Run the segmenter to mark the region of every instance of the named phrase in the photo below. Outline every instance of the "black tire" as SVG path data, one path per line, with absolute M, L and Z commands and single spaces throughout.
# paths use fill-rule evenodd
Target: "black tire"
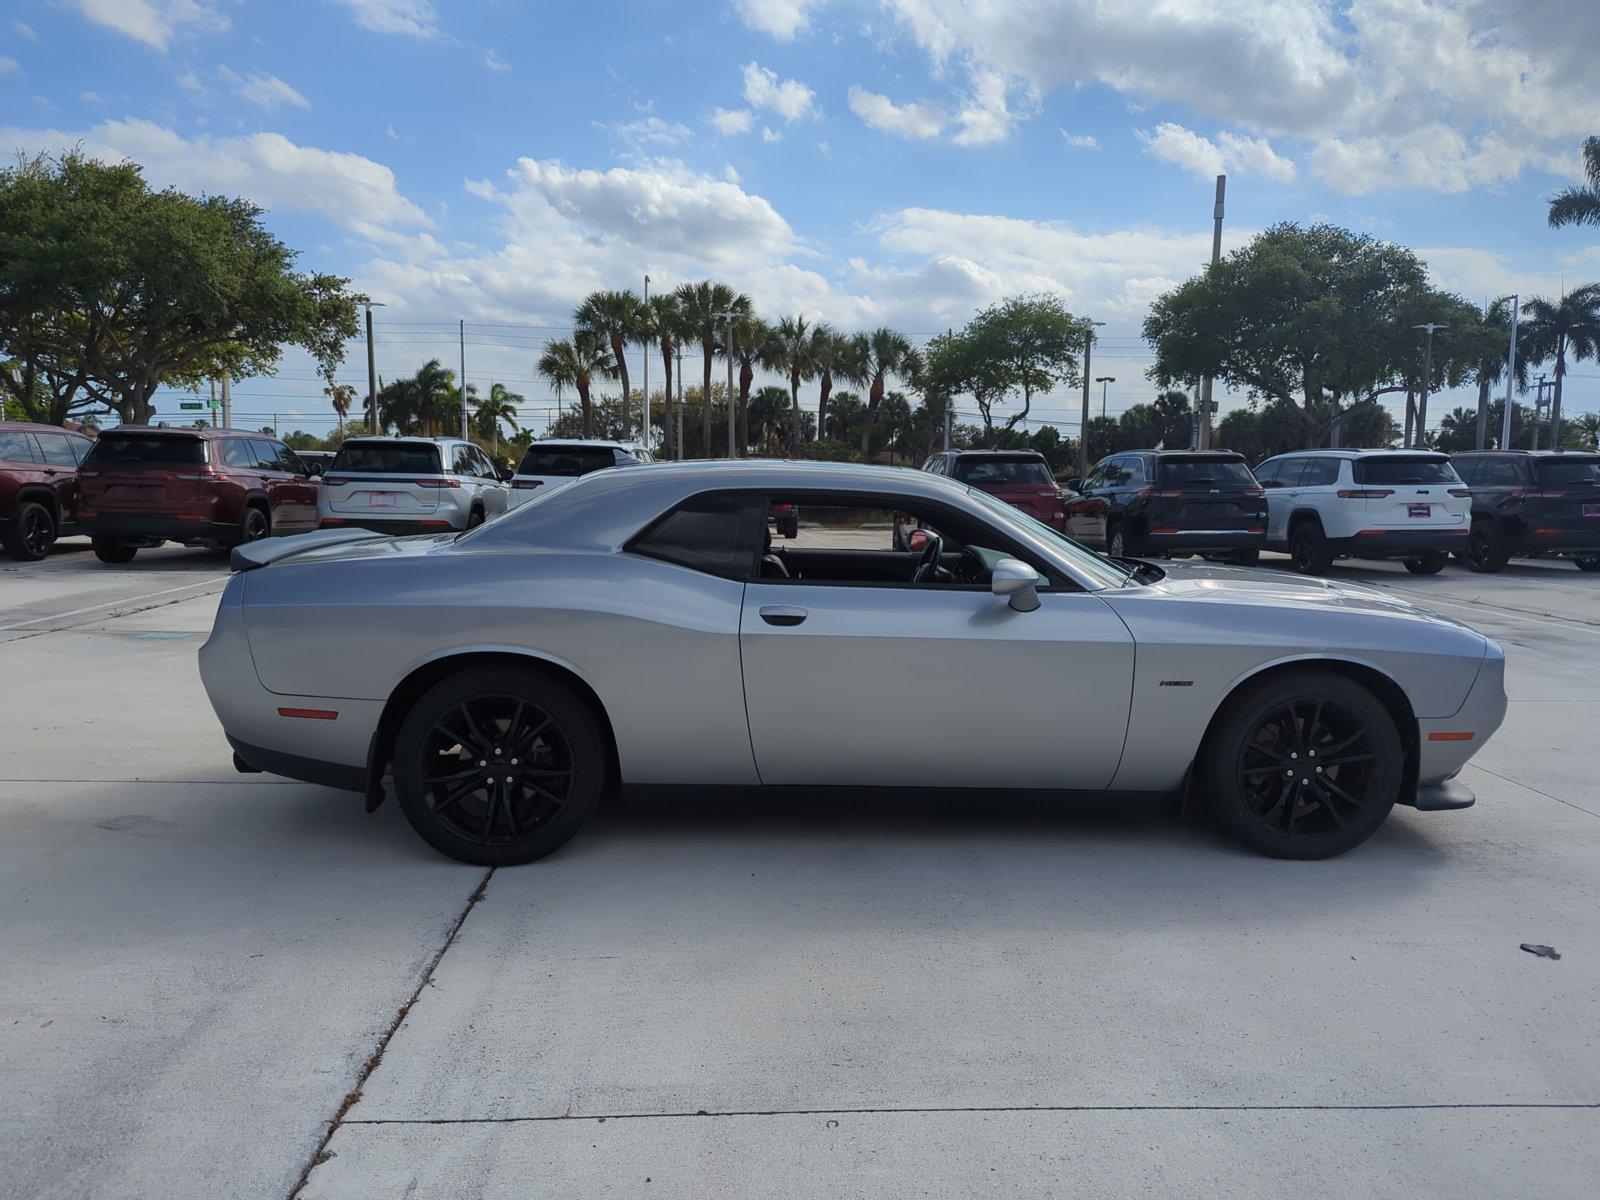
M 1481 520 L 1473 523 L 1469 536 L 1468 546 L 1463 559 L 1469 570 L 1479 573 L 1497 573 L 1505 568 L 1510 558 L 1510 547 L 1503 533 L 1493 521 Z
M 1274 677 L 1230 697 L 1207 737 L 1199 763 L 1214 809 L 1236 838 L 1261 853 L 1288 859 L 1322 859 L 1344 853 L 1363 842 L 1383 823 L 1398 798 L 1405 774 L 1405 751 L 1391 714 L 1369 690 L 1341 674 L 1307 669 Z M 1334 769 L 1326 772 L 1313 761 L 1319 752 Z
M 471 509 L 466 527 L 468 529 L 473 529 L 483 524 L 485 520 L 485 516 L 484 512 L 481 508 L 475 507 Z
M 591 816 L 607 778 L 605 743 L 591 708 L 566 686 L 537 674 L 512 668 L 483 668 L 450 677 L 428 691 L 406 717 L 395 740 L 394 779 L 399 804 L 411 825 L 432 847 L 459 861 L 485 866 L 515 865 L 539 859 L 564 845 Z
M 1444 551 L 1435 551 L 1419 557 L 1405 558 L 1404 564 L 1408 572 L 1418 575 L 1431 575 L 1438 574 L 1448 562 L 1450 552 Z
M 1228 559 L 1231 564 L 1244 567 L 1251 567 L 1259 565 L 1260 553 L 1258 549 L 1235 551 Z
M 778 525 L 778 531 L 784 538 L 792 540 L 798 537 L 798 510 L 790 512 L 786 517 L 780 518 Z
M 1111 557 L 1116 558 L 1128 557 L 1130 552 L 1127 545 L 1127 538 L 1121 523 L 1112 523 L 1108 529 L 1106 537 L 1107 554 Z
M 271 536 L 271 526 L 270 517 L 266 511 L 254 505 L 246 506 L 241 519 L 235 545 L 242 545 Z
M 56 538 L 57 527 L 53 514 L 46 506 L 36 501 L 24 500 L 17 505 L 11 521 L 4 529 L 4 546 L 11 559 L 28 562 L 38 561 L 46 557 Z
M 1574 563 L 1580 571 L 1589 572 L 1595 572 L 1600 571 L 1600 556 L 1578 556 L 1573 559 Z
M 1292 565 L 1296 571 L 1302 574 L 1319 576 L 1327 573 L 1334 560 L 1334 552 L 1328 542 L 1318 521 L 1311 519 L 1298 524 L 1291 534 L 1289 548 Z
M 137 546 L 120 542 L 111 537 L 92 537 L 93 552 L 100 561 L 110 564 L 124 564 L 133 560 L 138 550 Z

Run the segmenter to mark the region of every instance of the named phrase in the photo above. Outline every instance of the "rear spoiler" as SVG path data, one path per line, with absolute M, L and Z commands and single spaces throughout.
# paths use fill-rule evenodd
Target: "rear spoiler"
M 372 539 L 382 539 L 391 535 L 359 528 L 338 528 L 317 530 L 291 536 L 266 538 L 236 546 L 230 554 L 230 568 L 236 572 L 253 570 L 294 554 L 326 546 L 351 543 Z

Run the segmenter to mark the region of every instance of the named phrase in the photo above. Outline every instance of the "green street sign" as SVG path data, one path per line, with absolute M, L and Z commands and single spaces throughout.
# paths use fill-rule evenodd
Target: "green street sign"
M 204 410 L 207 406 L 204 402 L 196 401 L 184 401 L 180 403 L 180 409 L 185 410 Z

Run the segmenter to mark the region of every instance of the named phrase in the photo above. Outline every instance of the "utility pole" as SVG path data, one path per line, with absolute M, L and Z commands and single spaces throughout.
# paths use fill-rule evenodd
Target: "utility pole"
M 1433 334 L 1449 327 L 1431 322 L 1413 327 L 1425 331 L 1425 352 L 1423 372 L 1417 415 L 1416 440 L 1418 445 L 1426 445 L 1427 407 L 1431 384 L 1431 366 Z
M 1096 377 L 1095 382 L 1100 382 L 1102 385 L 1102 419 L 1105 420 L 1107 416 L 1107 385 L 1111 382 L 1117 381 L 1115 377 L 1107 376 Z
M 364 300 L 367 359 L 369 382 L 369 432 L 375 435 L 378 431 L 378 415 L 372 311 L 374 307 L 384 306 L 383 302 Z M 224 406 L 227 410 L 227 391 L 225 382 L 224 387 Z
M 221 378 L 221 399 L 223 415 L 223 427 L 232 428 L 231 389 L 230 373 L 224 369 Z
M 647 337 L 644 344 L 642 383 L 643 395 L 641 442 L 647 450 L 651 448 L 649 370 L 652 348 L 651 339 Z M 646 330 L 650 330 L 649 319 L 649 294 L 650 276 L 644 274 L 644 323 Z
M 1531 449 L 1537 451 L 1540 445 L 1540 428 L 1542 411 L 1546 407 L 1545 392 L 1548 376 L 1542 374 L 1538 376 L 1531 434 Z
M 1507 365 L 1507 378 L 1500 446 L 1502 450 L 1510 448 L 1511 432 L 1511 422 L 1513 407 L 1513 389 L 1516 371 L 1516 361 L 1519 315 L 1519 295 L 1514 294 L 1511 299 L 1511 316 Z
M 676 457 L 680 462 L 684 459 L 683 439 L 684 435 L 683 396 L 683 362 L 681 345 L 676 348 L 676 383 L 677 391 L 675 439 Z
M 460 436 L 465 441 L 468 437 L 468 412 L 466 366 L 464 332 L 464 319 L 460 319 L 459 324 L 460 370 L 461 421 L 461 431 Z
M 727 404 L 728 416 L 727 439 L 727 452 L 730 459 L 736 457 L 736 407 L 734 391 L 733 322 L 734 314 L 728 313 L 726 320 L 726 340 L 725 355 L 727 362 Z
M 1212 415 L 1212 397 L 1213 381 L 1209 375 L 1202 378 L 1198 424 L 1197 449 L 1205 450 L 1211 447 Z M 1219 174 L 1216 179 L 1216 186 L 1213 219 L 1213 238 L 1211 260 L 1213 267 L 1220 261 L 1221 239 L 1225 205 L 1226 174 Z
M 1087 321 L 1085 329 L 1085 351 L 1083 367 L 1083 389 L 1080 425 L 1079 473 L 1080 480 L 1088 475 L 1088 445 L 1087 430 L 1090 395 L 1092 346 L 1094 338 L 1094 328 L 1103 326 L 1105 322 Z

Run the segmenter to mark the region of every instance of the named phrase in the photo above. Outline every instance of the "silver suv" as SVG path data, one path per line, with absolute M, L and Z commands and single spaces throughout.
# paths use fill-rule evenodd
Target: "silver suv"
M 461 439 L 375 436 L 346 439 L 324 474 L 318 500 L 318 526 L 324 528 L 355 526 L 393 534 L 440 532 L 471 528 L 507 510 L 510 470 L 496 466 L 478 446 Z

